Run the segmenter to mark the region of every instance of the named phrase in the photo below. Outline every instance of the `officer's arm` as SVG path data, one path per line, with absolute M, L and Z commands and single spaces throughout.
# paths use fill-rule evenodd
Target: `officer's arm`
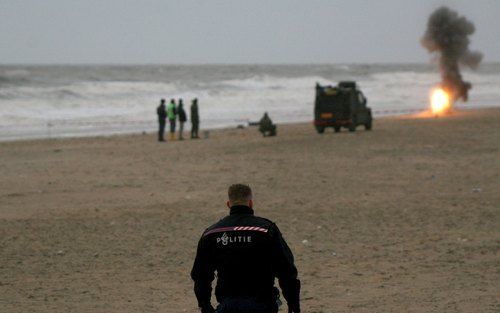
M 210 301 L 211 297 L 212 285 L 211 285 L 214 278 L 214 271 L 213 267 L 209 258 L 209 252 L 203 237 L 202 237 L 198 244 L 197 253 L 191 273 L 191 276 L 194 282 L 194 291 L 198 301 L 198 305 L 202 312 L 212 312 L 214 311 Z
M 294 264 L 294 256 L 276 225 L 274 229 L 273 239 L 275 256 L 274 260 L 275 262 L 276 275 L 279 281 L 280 286 L 289 308 L 289 312 L 300 313 L 300 282 L 297 278 L 297 270 Z

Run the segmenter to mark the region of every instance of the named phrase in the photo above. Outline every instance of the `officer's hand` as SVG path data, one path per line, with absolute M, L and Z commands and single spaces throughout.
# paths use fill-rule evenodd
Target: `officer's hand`
M 208 305 L 210 306 L 206 306 L 201 308 L 200 307 L 201 313 L 214 313 L 215 311 L 213 307 L 211 306 L 213 305 Z

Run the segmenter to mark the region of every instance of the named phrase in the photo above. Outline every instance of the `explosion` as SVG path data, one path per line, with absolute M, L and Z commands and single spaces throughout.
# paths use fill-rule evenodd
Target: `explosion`
M 432 114 L 436 115 L 444 114 L 450 111 L 451 109 L 451 101 L 450 96 L 448 92 L 441 88 L 437 88 L 432 91 L 431 96 L 431 108 Z
M 449 110 L 455 101 L 459 100 L 468 101 L 468 93 L 472 85 L 468 82 L 463 80 L 460 70 L 460 65 L 467 66 L 472 69 L 476 69 L 483 57 L 482 53 L 475 51 L 471 51 L 469 48 L 470 41 L 469 36 L 475 32 L 474 24 L 456 12 L 446 7 L 441 7 L 431 14 L 429 18 L 426 31 L 421 41 L 423 46 L 431 53 L 438 53 L 442 80 L 441 85 L 442 89 L 434 92 L 431 100 L 431 108 L 434 113 L 436 107 L 440 107 L 441 105 L 434 104 L 434 98 L 442 103 L 446 102 L 445 106 Z

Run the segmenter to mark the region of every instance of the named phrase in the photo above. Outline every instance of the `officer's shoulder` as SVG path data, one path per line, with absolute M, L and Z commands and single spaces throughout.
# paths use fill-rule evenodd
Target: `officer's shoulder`
M 226 219 L 230 218 L 229 217 L 229 215 L 220 219 L 215 223 L 211 225 L 204 230 L 203 235 L 204 236 L 212 230 L 217 228 L 222 227 L 226 224 Z
M 259 216 L 255 215 L 254 218 L 259 221 L 263 223 L 271 225 L 275 225 L 275 223 L 269 219 Z
M 203 234 L 204 234 L 220 226 L 222 220 L 223 222 L 223 219 L 222 219 L 219 220 L 219 221 L 211 225 L 204 230 Z
M 259 224 L 264 227 L 268 229 L 272 232 L 276 232 L 277 230 L 279 233 L 279 230 L 276 224 L 271 220 L 263 217 L 257 216 L 255 216 L 255 219 L 259 221 Z

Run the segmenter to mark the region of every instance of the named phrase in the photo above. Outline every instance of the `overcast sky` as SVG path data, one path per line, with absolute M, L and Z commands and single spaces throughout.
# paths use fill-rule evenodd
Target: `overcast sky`
M 429 56 L 419 43 L 426 26 L 427 17 L 436 8 L 444 4 L 464 15 L 476 25 L 476 32 L 472 38 L 472 48 L 483 51 L 487 62 L 500 62 L 500 0 L 453 1 L 449 0 L 352 0 L 348 1 L 322 0 L 218 0 L 141 0 L 0 0 L 0 63 L 187 63 L 321 63 L 428 62 Z

